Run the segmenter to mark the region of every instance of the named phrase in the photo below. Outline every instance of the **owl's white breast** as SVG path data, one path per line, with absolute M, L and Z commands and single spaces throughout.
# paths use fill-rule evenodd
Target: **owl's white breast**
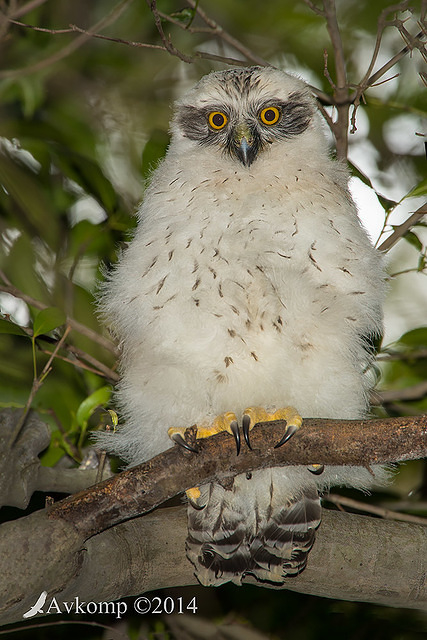
M 125 343 L 122 403 L 131 406 L 130 413 L 165 422 L 164 427 L 188 425 L 227 410 L 241 412 L 247 405 L 294 405 L 305 416 L 358 417 L 365 407 L 365 385 L 361 372 L 365 355 L 358 334 L 375 330 L 381 321 L 378 300 L 383 285 L 379 261 L 358 221 L 356 213 L 343 185 L 341 171 L 325 155 L 314 162 L 303 145 L 296 155 L 290 142 L 287 155 L 274 146 L 248 170 L 225 156 L 192 150 L 191 159 L 173 149 L 155 174 L 140 213 L 140 225 L 109 286 L 105 307 L 118 335 Z

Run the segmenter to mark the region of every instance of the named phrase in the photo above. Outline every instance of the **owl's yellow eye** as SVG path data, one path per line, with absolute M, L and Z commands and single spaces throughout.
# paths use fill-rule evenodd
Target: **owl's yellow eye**
M 280 117 L 280 112 L 278 108 L 269 106 L 263 109 L 260 113 L 260 118 L 263 123 L 267 125 L 272 125 L 276 124 Z
M 208 118 L 208 122 L 211 127 L 216 130 L 220 130 L 225 127 L 228 121 L 227 116 L 223 113 L 219 111 L 214 111 L 209 114 Z

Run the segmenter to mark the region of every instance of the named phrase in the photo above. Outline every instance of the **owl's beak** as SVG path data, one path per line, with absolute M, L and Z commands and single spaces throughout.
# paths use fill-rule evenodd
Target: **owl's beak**
M 232 151 L 243 164 L 247 167 L 249 167 L 255 159 L 258 151 L 259 145 L 257 140 L 247 123 L 243 122 L 237 124 L 234 130 L 232 140 Z

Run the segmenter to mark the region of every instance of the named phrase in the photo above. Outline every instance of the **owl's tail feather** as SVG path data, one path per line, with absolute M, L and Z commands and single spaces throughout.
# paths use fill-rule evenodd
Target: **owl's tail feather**
M 320 523 L 321 513 L 320 501 L 316 489 L 304 489 L 304 493 L 287 500 L 285 505 L 275 509 L 266 498 L 266 504 L 262 505 L 254 499 L 252 520 L 242 509 L 233 509 L 239 505 L 229 497 L 230 491 L 225 491 L 220 502 L 211 499 L 204 510 L 198 511 L 189 506 L 189 534 L 187 540 L 187 555 L 196 567 L 196 575 L 200 582 L 206 586 L 218 586 L 229 581 L 239 584 L 244 576 L 250 574 L 255 576 L 258 580 L 279 583 L 283 583 L 286 576 L 297 575 L 305 568 L 308 554 L 315 540 L 315 532 Z M 210 485 L 211 498 L 215 497 L 214 485 Z

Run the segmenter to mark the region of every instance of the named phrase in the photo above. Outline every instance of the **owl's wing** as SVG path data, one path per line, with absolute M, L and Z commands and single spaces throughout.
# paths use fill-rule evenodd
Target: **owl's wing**
M 196 574 L 200 582 L 206 586 L 217 586 L 231 580 L 239 585 L 244 574 L 251 574 L 260 580 L 282 583 L 286 575 L 296 575 L 305 568 L 308 553 L 314 542 L 316 528 L 320 525 L 321 513 L 320 500 L 315 485 L 296 492 L 283 481 L 282 469 L 271 469 L 255 472 L 250 479 L 239 475 L 229 487 L 211 484 L 201 487 L 202 495 L 199 501 L 207 506 L 199 510 L 190 504 L 188 511 L 189 534 L 187 540 L 187 555 L 196 568 Z

